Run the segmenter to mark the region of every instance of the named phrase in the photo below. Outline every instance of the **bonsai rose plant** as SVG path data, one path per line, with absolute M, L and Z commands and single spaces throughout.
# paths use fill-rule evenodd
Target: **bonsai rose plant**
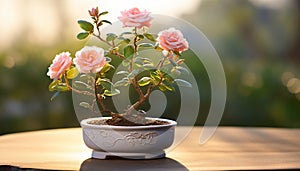
M 133 126 L 139 126 L 163 124 L 163 123 L 146 118 L 146 113 L 141 106 L 148 100 L 150 95 L 153 90 L 168 91 L 175 91 L 174 85 L 191 87 L 190 83 L 177 77 L 184 71 L 188 71 L 181 65 L 185 62 L 181 55 L 184 51 L 188 50 L 188 43 L 181 32 L 173 27 L 163 30 L 156 34 L 148 32 L 153 19 L 148 11 L 135 8 L 122 11 L 118 18 L 125 27 L 133 28 L 131 32 L 124 32 L 119 35 L 112 33 L 102 35 L 101 28 L 106 24 L 113 24 L 109 21 L 101 19 L 108 11 L 100 12 L 98 8 L 89 9 L 89 14 L 93 22 L 79 20 L 78 24 L 84 30 L 76 36 L 81 40 L 91 36 L 96 38 L 105 45 L 106 49 L 96 46 L 86 46 L 76 52 L 74 57 L 70 52 L 62 52 L 56 55 L 52 63 L 48 69 L 47 75 L 53 80 L 49 86 L 49 90 L 55 92 L 53 98 L 61 92 L 71 91 L 85 95 L 94 97 L 95 100 L 91 103 L 84 102 L 80 103 L 81 106 L 92 110 L 99 106 L 101 113 L 110 115 L 111 119 L 106 120 L 106 124 L 110 125 Z M 138 100 L 126 109 L 125 108 L 123 113 L 118 113 L 107 108 L 105 100 L 112 96 L 116 96 L 121 93 L 117 88 L 122 86 L 132 86 L 138 95 Z M 121 60 L 126 69 L 115 73 L 124 77 L 114 83 L 107 73 L 114 72 L 116 67 L 111 64 L 113 60 Z M 159 62 L 154 62 L 149 58 L 140 56 L 140 52 L 144 49 L 162 52 L 157 57 Z M 83 81 L 77 81 L 71 85 L 70 82 L 79 76 Z M 79 89 L 79 84 L 88 87 L 88 91 Z M 94 73 L 94 77 L 89 75 Z M 92 87 L 88 85 L 92 83 Z

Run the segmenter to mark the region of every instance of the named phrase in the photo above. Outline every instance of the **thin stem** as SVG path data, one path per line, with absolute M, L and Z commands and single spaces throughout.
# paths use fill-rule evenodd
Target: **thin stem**
M 97 75 L 94 83 L 94 87 L 95 91 L 96 99 L 99 103 L 102 109 L 102 112 L 105 112 L 110 114 L 111 116 L 112 112 L 111 111 L 107 109 L 104 103 L 102 95 L 98 93 L 98 86 L 96 82 L 97 82 Z
M 142 91 L 138 84 L 138 80 L 136 75 L 133 80 L 133 85 L 135 89 L 139 96 L 140 101 L 146 97 L 143 96 L 145 96 Z M 134 40 L 133 45 L 134 43 L 134 56 L 135 58 L 138 52 L 137 49 L 138 48 L 137 41 L 138 36 L 137 33 L 137 29 L 135 26 L 134 31 L 135 36 Z M 133 60 L 132 58 L 131 61 L 131 69 L 132 71 Z
M 138 84 L 138 80 L 136 75 L 133 80 L 133 85 L 135 89 L 138 94 L 140 99 L 144 98 L 144 95 Z M 134 43 L 134 58 L 137 54 L 137 36 L 138 38 L 137 33 L 137 29 L 135 26 L 134 31 L 135 36 L 134 40 L 133 45 Z M 130 62 L 131 66 L 130 65 L 131 69 L 132 71 L 133 60 L 132 58 Z M 130 72 L 132 72 L 131 70 Z
M 133 59 L 135 56 L 136 58 L 137 52 L 137 46 L 138 48 L 137 43 L 137 37 L 138 39 L 137 33 L 137 29 L 135 26 L 134 31 L 134 33 L 135 37 L 133 42 L 134 48 L 134 54 L 132 59 L 131 57 L 129 67 L 129 72 L 132 72 L 133 68 Z
M 142 105 L 149 97 L 154 87 L 153 85 L 149 85 L 147 92 L 144 96 L 143 94 L 143 97 L 138 100 L 140 101 L 138 101 L 131 106 L 130 107 L 127 111 L 126 114 L 129 114 L 132 110 L 136 109 Z
M 134 54 L 137 55 L 137 48 L 138 48 L 137 44 L 137 40 L 138 36 L 137 33 L 137 29 L 135 26 L 134 31 L 135 36 L 134 40 L 133 45 L 134 43 Z
M 161 59 L 157 65 L 156 68 L 159 70 L 162 68 L 165 61 L 171 54 L 169 51 L 168 54 Z
M 67 83 L 68 90 L 73 91 L 79 94 L 82 94 L 92 96 L 94 97 L 94 94 L 87 91 L 83 91 L 76 89 L 69 84 L 69 80 L 67 79 L 67 75 L 68 74 L 64 73 L 64 78 L 66 85 Z
M 162 68 L 165 61 L 167 57 L 164 57 L 160 62 L 158 66 L 157 67 L 158 71 L 159 70 Z
M 94 36 L 100 40 L 101 41 L 105 43 L 111 47 L 111 48 L 115 48 L 116 47 L 114 41 L 112 41 L 112 43 L 109 42 L 105 40 L 101 37 L 101 33 L 99 28 L 97 27 L 98 34 L 97 36 L 94 32 L 93 35 Z M 119 57 L 123 60 L 127 59 L 126 58 L 125 56 L 116 51 L 112 51 L 114 52 L 110 52 L 110 53 Z
M 129 107 L 126 113 L 127 114 L 129 114 L 133 109 L 137 109 L 139 107 L 148 99 L 151 94 L 151 92 L 154 90 L 152 89 L 158 86 L 162 83 L 163 77 L 161 76 L 159 77 L 161 78 L 158 84 L 154 85 L 153 84 L 149 85 L 147 90 L 146 94 L 145 94 L 141 96 L 140 95 L 139 101 L 138 101 Z
M 119 57 L 123 60 L 127 59 L 126 58 L 125 56 L 117 52 L 113 51 L 114 52 L 109 52 L 113 55 L 115 55 Z
M 69 90 L 71 90 L 79 94 L 87 95 L 92 96 L 94 97 L 95 95 L 94 94 L 87 91 L 82 91 L 74 88 L 69 85 L 68 86 Z
M 98 26 L 99 20 L 99 16 L 95 18 L 94 23 L 96 25 L 96 29 L 97 29 L 98 34 L 97 36 L 94 32 L 93 35 L 103 42 L 112 47 L 114 47 L 114 43 L 111 43 L 105 40 L 101 37 L 100 26 Z
M 144 95 L 138 84 L 138 81 L 136 75 L 133 80 L 133 85 L 135 89 L 138 94 L 140 99 L 141 99 L 145 96 Z
M 97 28 L 98 32 L 98 34 L 97 36 L 94 32 L 93 35 L 93 36 L 97 37 L 99 40 L 105 43 L 111 47 L 114 47 L 114 45 L 107 41 L 102 38 L 100 32 L 99 28 Z
M 98 113 L 100 112 L 95 110 L 95 106 L 97 106 L 97 100 L 95 98 L 92 103 L 91 110 L 95 113 L 100 114 Z

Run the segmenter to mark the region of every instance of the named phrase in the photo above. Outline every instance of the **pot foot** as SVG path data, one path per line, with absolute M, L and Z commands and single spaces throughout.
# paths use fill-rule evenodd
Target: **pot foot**
M 152 153 L 112 153 L 100 151 L 97 151 L 93 150 L 92 154 L 92 158 L 101 159 L 105 159 L 110 156 L 115 156 L 128 159 L 153 159 L 164 158 L 165 156 L 165 152 L 163 151 Z

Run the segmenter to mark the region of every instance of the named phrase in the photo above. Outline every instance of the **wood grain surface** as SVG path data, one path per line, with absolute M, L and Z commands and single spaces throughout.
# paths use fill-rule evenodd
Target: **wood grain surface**
M 163 159 L 149 160 L 129 160 L 117 158 L 113 158 L 106 160 L 102 160 L 90 159 L 91 151 L 84 144 L 82 138 L 81 128 L 58 129 L 19 133 L 0 136 L 0 165 L 0 169 L 7 168 L 13 166 L 23 168 L 65 170 L 158 170 L 168 170 L 173 171 L 180 170 L 241 170 L 284 169 L 300 169 L 300 129 L 266 128 L 219 127 L 213 137 L 206 143 L 202 145 L 199 142 L 199 137 L 202 127 L 194 127 L 190 133 L 178 146 L 167 152 L 167 157 Z M 177 132 L 189 127 L 176 127 Z

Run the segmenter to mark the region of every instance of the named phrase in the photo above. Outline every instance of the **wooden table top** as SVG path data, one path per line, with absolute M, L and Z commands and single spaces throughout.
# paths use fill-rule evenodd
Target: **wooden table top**
M 213 137 L 204 145 L 199 145 L 199 137 L 202 127 L 194 127 L 186 139 L 175 148 L 167 153 L 167 157 L 163 159 L 147 160 L 130 160 L 115 158 L 103 160 L 90 159 L 91 151 L 84 144 L 82 137 L 81 128 L 58 129 L 10 134 L 6 135 L 0 136 L 0 165 L 0 169 L 10 167 L 3 165 L 7 165 L 24 168 L 64 170 L 140 170 L 168 170 L 173 171 L 180 170 L 245 170 L 278 169 L 300 169 L 300 129 L 258 128 L 226 127 L 219 127 Z M 178 127 L 175 129 L 186 129 L 186 127 Z

